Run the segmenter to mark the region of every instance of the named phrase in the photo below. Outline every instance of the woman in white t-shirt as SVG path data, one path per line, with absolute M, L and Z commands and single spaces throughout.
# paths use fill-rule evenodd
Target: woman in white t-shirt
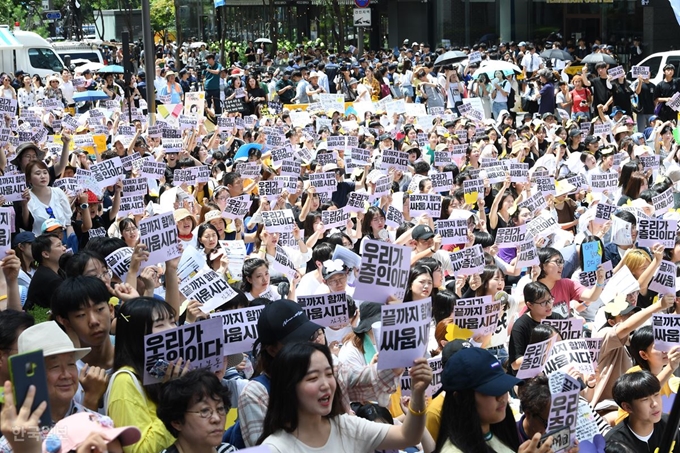
M 269 265 L 266 261 L 260 258 L 251 258 L 244 261 L 242 275 L 243 277 L 241 290 L 244 292 L 249 301 L 259 298 L 265 298 L 274 301 L 283 298 L 279 295 L 277 286 L 270 285 Z M 287 296 L 288 299 L 295 300 L 295 288 L 299 279 L 297 279 L 290 284 L 290 290 Z
M 258 442 L 269 447 L 272 452 L 285 453 L 292 452 L 301 453 L 318 451 L 323 448 L 324 453 L 365 452 L 380 450 L 402 449 L 420 443 L 425 427 L 425 402 L 424 393 L 432 379 L 432 372 L 425 358 L 417 359 L 410 371 L 412 382 L 412 395 L 403 425 L 395 426 L 373 422 L 346 414 L 347 408 L 343 408 L 341 391 L 335 376 L 332 356 L 327 346 L 310 342 L 287 344 L 276 356 L 272 365 L 271 386 L 269 403 L 264 423 L 263 433 Z
M 511 88 L 510 82 L 505 77 L 502 71 L 499 70 L 494 73 L 494 78 L 491 82 L 492 89 L 491 93 L 493 118 L 498 120 L 498 116 L 502 110 L 508 110 L 508 98 Z

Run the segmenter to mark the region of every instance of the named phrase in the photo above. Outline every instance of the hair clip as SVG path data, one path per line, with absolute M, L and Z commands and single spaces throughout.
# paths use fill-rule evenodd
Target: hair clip
M 120 314 L 123 319 L 127 322 L 129 323 L 130 321 L 130 316 L 127 316 L 121 313 L 122 314 Z

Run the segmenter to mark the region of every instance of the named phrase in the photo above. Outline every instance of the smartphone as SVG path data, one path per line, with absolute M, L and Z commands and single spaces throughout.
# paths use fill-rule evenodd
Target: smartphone
M 168 362 L 160 358 L 153 367 L 149 370 L 149 374 L 154 377 L 158 379 L 163 379 L 165 376 L 170 365 Z
M 46 373 L 44 358 L 42 349 L 22 354 L 14 355 L 9 357 L 10 379 L 12 383 L 16 408 L 21 408 L 25 401 L 28 390 L 31 385 L 35 386 L 36 391 L 31 411 L 34 411 L 43 401 L 47 402 L 48 406 L 40 418 L 40 427 L 48 427 L 52 426 L 52 419 L 49 404 Z

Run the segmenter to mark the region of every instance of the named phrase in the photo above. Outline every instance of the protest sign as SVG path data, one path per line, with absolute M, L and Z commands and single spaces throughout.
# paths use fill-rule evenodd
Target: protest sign
M 302 307 L 310 321 L 314 322 L 321 326 L 337 329 L 347 326 L 349 322 L 346 292 L 341 292 L 311 296 L 297 296 L 297 301 Z
M 470 53 L 468 57 L 469 59 L 469 64 L 478 63 L 482 61 L 482 55 L 480 51 L 475 51 Z
M 376 187 L 373 196 L 378 197 L 389 194 L 391 192 L 392 178 L 388 176 L 380 176 L 375 183 Z
M 556 453 L 564 453 L 572 446 L 574 440 L 571 432 L 576 430 L 579 400 L 580 385 L 570 376 L 565 375 L 564 379 L 571 382 L 568 389 L 556 392 L 551 388 L 551 403 L 547 423 L 546 432 L 558 431 L 553 437 L 553 447 L 552 451 Z
M 461 250 L 449 254 L 454 276 L 463 275 L 472 275 L 483 272 L 484 266 L 484 254 L 481 245 L 477 244 L 472 247 L 468 247 Z
M 660 155 L 653 155 L 651 156 L 638 156 L 639 161 L 643 166 L 643 171 L 650 170 L 658 170 L 660 165 Z
M 675 239 L 677 231 L 677 220 L 649 219 L 638 218 L 637 224 L 638 228 L 638 235 L 637 240 L 638 246 L 651 247 L 658 243 L 663 244 L 664 248 L 673 248 L 675 245 Z
M 206 268 L 206 254 L 202 251 L 198 251 L 192 244 L 185 247 L 180 260 L 177 273 L 181 282 L 192 277 L 198 273 L 201 269 Z
M 498 323 L 498 319 L 502 309 L 502 300 L 495 300 L 490 296 L 483 296 L 464 299 L 460 299 L 454 302 L 452 317 L 454 324 L 461 328 L 471 330 L 474 336 L 484 336 L 492 334 L 495 330 Z
M 553 217 L 549 215 L 540 215 L 526 225 L 526 237 L 528 238 L 545 237 L 556 231 L 560 229 L 559 225 Z
M 315 173 L 309 174 L 309 181 L 311 185 L 316 188 L 317 192 L 334 192 L 337 188 L 337 183 L 336 176 L 334 171 L 328 171 L 330 172 Z
M 538 192 L 540 192 L 546 199 L 550 195 L 556 196 L 556 190 L 555 181 L 554 177 L 538 177 L 533 179 L 536 186 Z
M 498 161 L 491 161 L 482 166 L 483 169 L 486 173 L 488 181 L 492 184 L 501 183 L 506 179 L 508 172 L 505 166 L 502 162 Z
M 391 168 L 404 172 L 407 170 L 408 162 L 408 154 L 405 152 L 393 150 L 384 150 L 382 154 L 381 160 L 381 164 L 380 168 L 387 170 Z
M 443 367 L 441 359 L 441 355 L 433 358 L 428 359 L 428 363 L 432 371 L 432 380 L 425 392 L 425 396 L 431 396 L 437 392 L 442 387 L 442 375 Z M 405 370 L 400 379 L 401 396 L 411 396 L 412 385 L 410 375 L 410 367 L 405 367 Z
M 351 192 L 348 196 L 347 204 L 345 207 L 349 212 L 362 213 L 366 211 L 366 207 L 370 199 L 370 195 L 366 193 L 355 192 Z
M 80 190 L 76 178 L 60 178 L 54 181 L 53 187 L 62 189 L 68 197 L 72 197 L 76 195 Z
M 124 178 L 123 181 L 123 194 L 126 196 L 135 196 L 143 198 L 147 194 L 148 190 L 148 182 L 146 178 Z
M 654 339 L 654 349 L 658 351 L 667 352 L 680 344 L 680 315 L 675 314 L 653 313 L 652 323 Z
M 240 281 L 242 280 L 242 269 L 247 253 L 245 244 L 243 240 L 227 240 L 223 241 L 219 241 L 221 247 L 226 254 L 229 260 L 228 268 L 229 276 L 233 279 Z
M 559 332 L 561 340 L 567 340 L 580 339 L 583 335 L 583 325 L 584 321 L 583 318 L 570 318 L 566 319 L 544 319 L 542 323 L 553 327 Z
M 359 275 L 355 286 L 354 299 L 385 303 L 390 296 L 395 296 L 398 300 L 403 300 L 406 290 L 406 285 L 411 265 L 410 266 L 412 248 L 375 240 L 368 239 L 364 240 L 364 247 Z
M 213 319 L 218 318 L 222 324 L 224 351 L 224 356 L 242 352 L 248 352 L 252 351 L 254 343 L 258 337 L 257 324 L 260 314 L 264 306 L 256 306 L 254 307 L 245 308 L 210 314 Z
M 23 192 L 26 188 L 25 174 L 13 174 L 15 175 L 0 176 L 0 195 L 4 198 L 5 202 L 10 202 L 21 201 Z
M 15 117 L 17 110 L 17 100 L 9 98 L 0 98 L 0 115 L 4 116 Z
M 271 203 L 280 196 L 283 190 L 282 181 L 278 180 L 268 180 L 264 181 L 258 181 L 258 192 L 261 197 L 267 197 Z
M 181 246 L 178 241 L 178 236 L 177 227 L 172 212 L 158 215 L 141 220 L 138 227 L 140 232 L 140 242 L 146 246 L 149 253 L 148 264 L 155 264 L 167 261 L 181 256 Z
M 15 213 L 13 207 L 0 207 L 0 255 L 4 258 L 6 253 L 11 249 L 11 235 L 14 225 L 14 219 Z
M 92 175 L 90 171 L 79 167 L 76 171 L 76 179 L 78 184 L 82 189 L 89 190 L 99 195 L 102 191 L 99 185 L 96 180 Z
M 156 333 L 152 333 L 144 337 L 144 369 L 143 384 L 147 385 L 162 382 L 164 375 L 165 367 L 162 362 L 175 363 L 180 359 L 191 363 L 193 368 L 207 368 L 214 372 L 223 368 L 223 341 L 224 337 L 222 325 L 219 319 L 209 319 Z
M 453 186 L 453 177 L 452 172 L 444 172 L 440 173 L 436 173 L 429 175 L 432 183 L 432 191 L 438 193 L 451 191 Z
M 386 212 L 385 217 L 386 221 L 386 225 L 394 228 L 398 228 L 404 221 L 403 213 L 391 205 L 389 205 Z
M 153 160 L 149 159 L 144 159 L 141 168 L 141 175 L 146 178 L 157 179 L 164 177 L 166 168 L 166 162 L 157 162 Z
M 648 289 L 657 292 L 661 296 L 668 294 L 676 294 L 676 267 L 674 263 L 670 261 L 663 260 L 660 264 L 657 270 L 648 286 Z
M 586 441 L 593 443 L 594 436 L 598 436 L 602 437 L 599 430 L 591 407 L 587 400 L 579 400 L 578 413 L 577 417 L 578 421 L 576 427 L 576 437 L 580 443 Z M 604 440 L 602 440 L 602 444 L 604 445 Z
M 556 342 L 551 351 L 550 356 L 544 367 L 544 372 L 547 376 L 557 371 L 562 370 L 566 367 L 572 366 L 586 377 L 594 374 L 594 370 L 592 360 L 588 343 L 580 339 L 576 340 L 565 340 Z
M 547 207 L 547 201 L 543 195 L 540 191 L 525 200 L 517 204 L 518 209 L 524 208 L 528 209 L 531 213 L 538 213 Z
M 348 221 L 350 221 L 350 211 L 343 208 L 342 209 L 332 210 L 325 210 L 321 212 L 322 216 L 322 222 L 326 231 L 334 228 L 338 228 L 346 226 Z
M 134 251 L 133 247 L 124 247 L 114 251 L 105 257 L 106 265 L 112 272 L 115 275 L 125 282 L 130 266 L 131 258 Z
M 371 150 L 355 147 L 351 149 L 350 157 L 352 161 L 355 166 L 362 167 L 368 165 L 370 165 L 372 153 Z
M 242 177 L 247 178 L 255 178 L 261 176 L 262 167 L 260 163 L 256 162 L 243 162 L 236 164 L 236 170 Z
M 590 185 L 593 192 L 599 192 L 610 191 L 614 189 L 618 186 L 618 173 L 614 172 L 609 172 L 605 173 L 591 174 L 590 177 Z
M 415 217 L 426 214 L 435 219 L 439 219 L 441 212 L 441 195 L 437 194 L 411 194 L 409 198 L 410 216 Z
M 578 273 L 578 280 L 584 287 L 591 288 L 596 285 L 597 281 L 596 270 L 592 271 Z M 613 275 L 612 265 L 611 261 L 605 261 L 607 262 L 601 263 L 602 267 L 605 272 L 605 277 L 604 284 L 606 285 Z
M 295 218 L 291 209 L 283 209 L 285 210 L 263 211 L 261 212 L 265 228 L 267 232 L 289 232 L 293 231 L 295 224 Z
M 603 136 L 611 134 L 611 123 L 598 123 L 593 126 L 593 135 L 598 135 Z
M 618 208 L 617 206 L 602 202 L 599 202 L 596 206 L 595 216 L 593 220 L 596 224 L 603 224 L 607 222 L 616 211 Z
M 224 278 L 212 270 L 204 270 L 183 282 L 180 287 L 180 291 L 188 300 L 195 300 L 203 304 L 199 309 L 205 313 L 209 313 L 234 298 L 237 294 L 235 290 L 230 287 Z
M 226 205 L 224 210 L 222 213 L 222 217 L 230 219 L 243 219 L 249 212 L 250 208 L 252 204 L 252 200 L 245 196 L 230 198 L 226 200 Z
M 143 215 L 145 208 L 144 198 L 137 195 L 133 195 L 129 196 L 126 195 L 121 197 L 120 202 L 118 213 L 118 217 L 123 217 L 129 215 Z
M 649 79 L 650 75 L 650 67 L 648 66 L 635 66 L 631 67 L 631 74 L 634 78 L 641 77 L 644 79 Z
M 516 267 L 519 268 L 523 268 L 539 264 L 539 260 L 536 247 L 533 239 L 529 239 L 518 243 L 518 249 Z
M 294 193 L 297 189 L 298 181 L 296 177 L 292 176 L 274 176 L 274 180 L 279 181 L 280 186 L 282 190 L 286 190 L 290 193 Z
M 602 263 L 603 254 L 604 252 L 600 241 L 596 240 L 597 241 L 583 242 L 581 246 L 581 254 L 583 262 L 583 271 L 586 272 L 596 271 L 598 266 Z
M 613 80 L 617 79 L 621 77 L 625 77 L 625 72 L 624 67 L 620 65 L 615 67 L 608 69 L 608 74 L 609 78 Z
M 495 244 L 501 247 L 506 247 L 510 248 L 514 247 L 519 243 L 525 240 L 526 232 L 526 224 L 525 224 L 514 227 L 498 228 L 496 235 Z
M 406 304 L 386 305 L 381 306 L 381 323 L 377 366 L 378 370 L 400 368 L 413 365 L 414 360 L 425 355 L 427 347 L 432 314 L 432 305 L 430 297 L 422 300 L 410 302 Z
M 655 209 L 654 213 L 657 217 L 661 216 L 667 212 L 672 208 L 674 204 L 673 193 L 673 189 L 672 187 L 656 196 L 652 197 L 652 203 Z
M 459 219 L 439 220 L 435 221 L 435 233 L 441 235 L 442 239 L 441 245 L 463 244 L 467 242 L 468 226 L 467 218 L 457 218 Z
M 527 163 L 510 162 L 508 170 L 511 178 L 511 182 L 528 183 L 529 181 L 529 164 Z
M 271 150 L 271 157 L 274 164 L 278 164 L 284 161 L 293 159 L 295 153 L 291 145 L 290 144 L 277 148 Z
M 516 377 L 520 379 L 529 379 L 538 375 L 542 372 L 551 350 L 555 342 L 555 337 L 553 336 L 544 341 L 527 345 L 520 368 L 518 369 Z
M 440 167 L 445 166 L 452 163 L 452 155 L 450 151 L 434 151 L 434 163 L 436 167 Z

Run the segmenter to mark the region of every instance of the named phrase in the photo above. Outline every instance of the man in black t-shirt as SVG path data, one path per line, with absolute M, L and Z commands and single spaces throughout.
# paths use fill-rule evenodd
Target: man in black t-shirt
M 249 41 L 247 47 L 245 51 L 246 58 L 248 63 L 254 63 L 256 60 L 256 54 L 254 46 L 252 41 Z
M 611 84 L 608 79 L 607 68 L 608 70 L 608 63 L 600 62 L 595 65 L 596 74 L 590 77 L 584 78 L 584 86 L 591 87 L 593 94 L 593 99 L 592 108 L 594 112 L 593 117 L 597 116 L 597 105 L 606 105 L 611 97 Z M 608 114 L 611 106 L 609 106 L 604 111 Z
M 657 85 L 654 96 L 655 104 L 663 103 L 663 105 L 658 112 L 658 119 L 662 121 L 670 121 L 676 119 L 677 115 L 675 111 L 666 105 L 666 104 L 679 89 L 678 79 L 674 79 L 675 67 L 671 64 L 664 65 L 664 79 Z
M 230 62 L 230 66 L 234 66 L 239 60 L 239 54 L 236 49 L 236 46 L 232 46 L 231 49 L 232 50 L 228 53 L 228 57 Z

